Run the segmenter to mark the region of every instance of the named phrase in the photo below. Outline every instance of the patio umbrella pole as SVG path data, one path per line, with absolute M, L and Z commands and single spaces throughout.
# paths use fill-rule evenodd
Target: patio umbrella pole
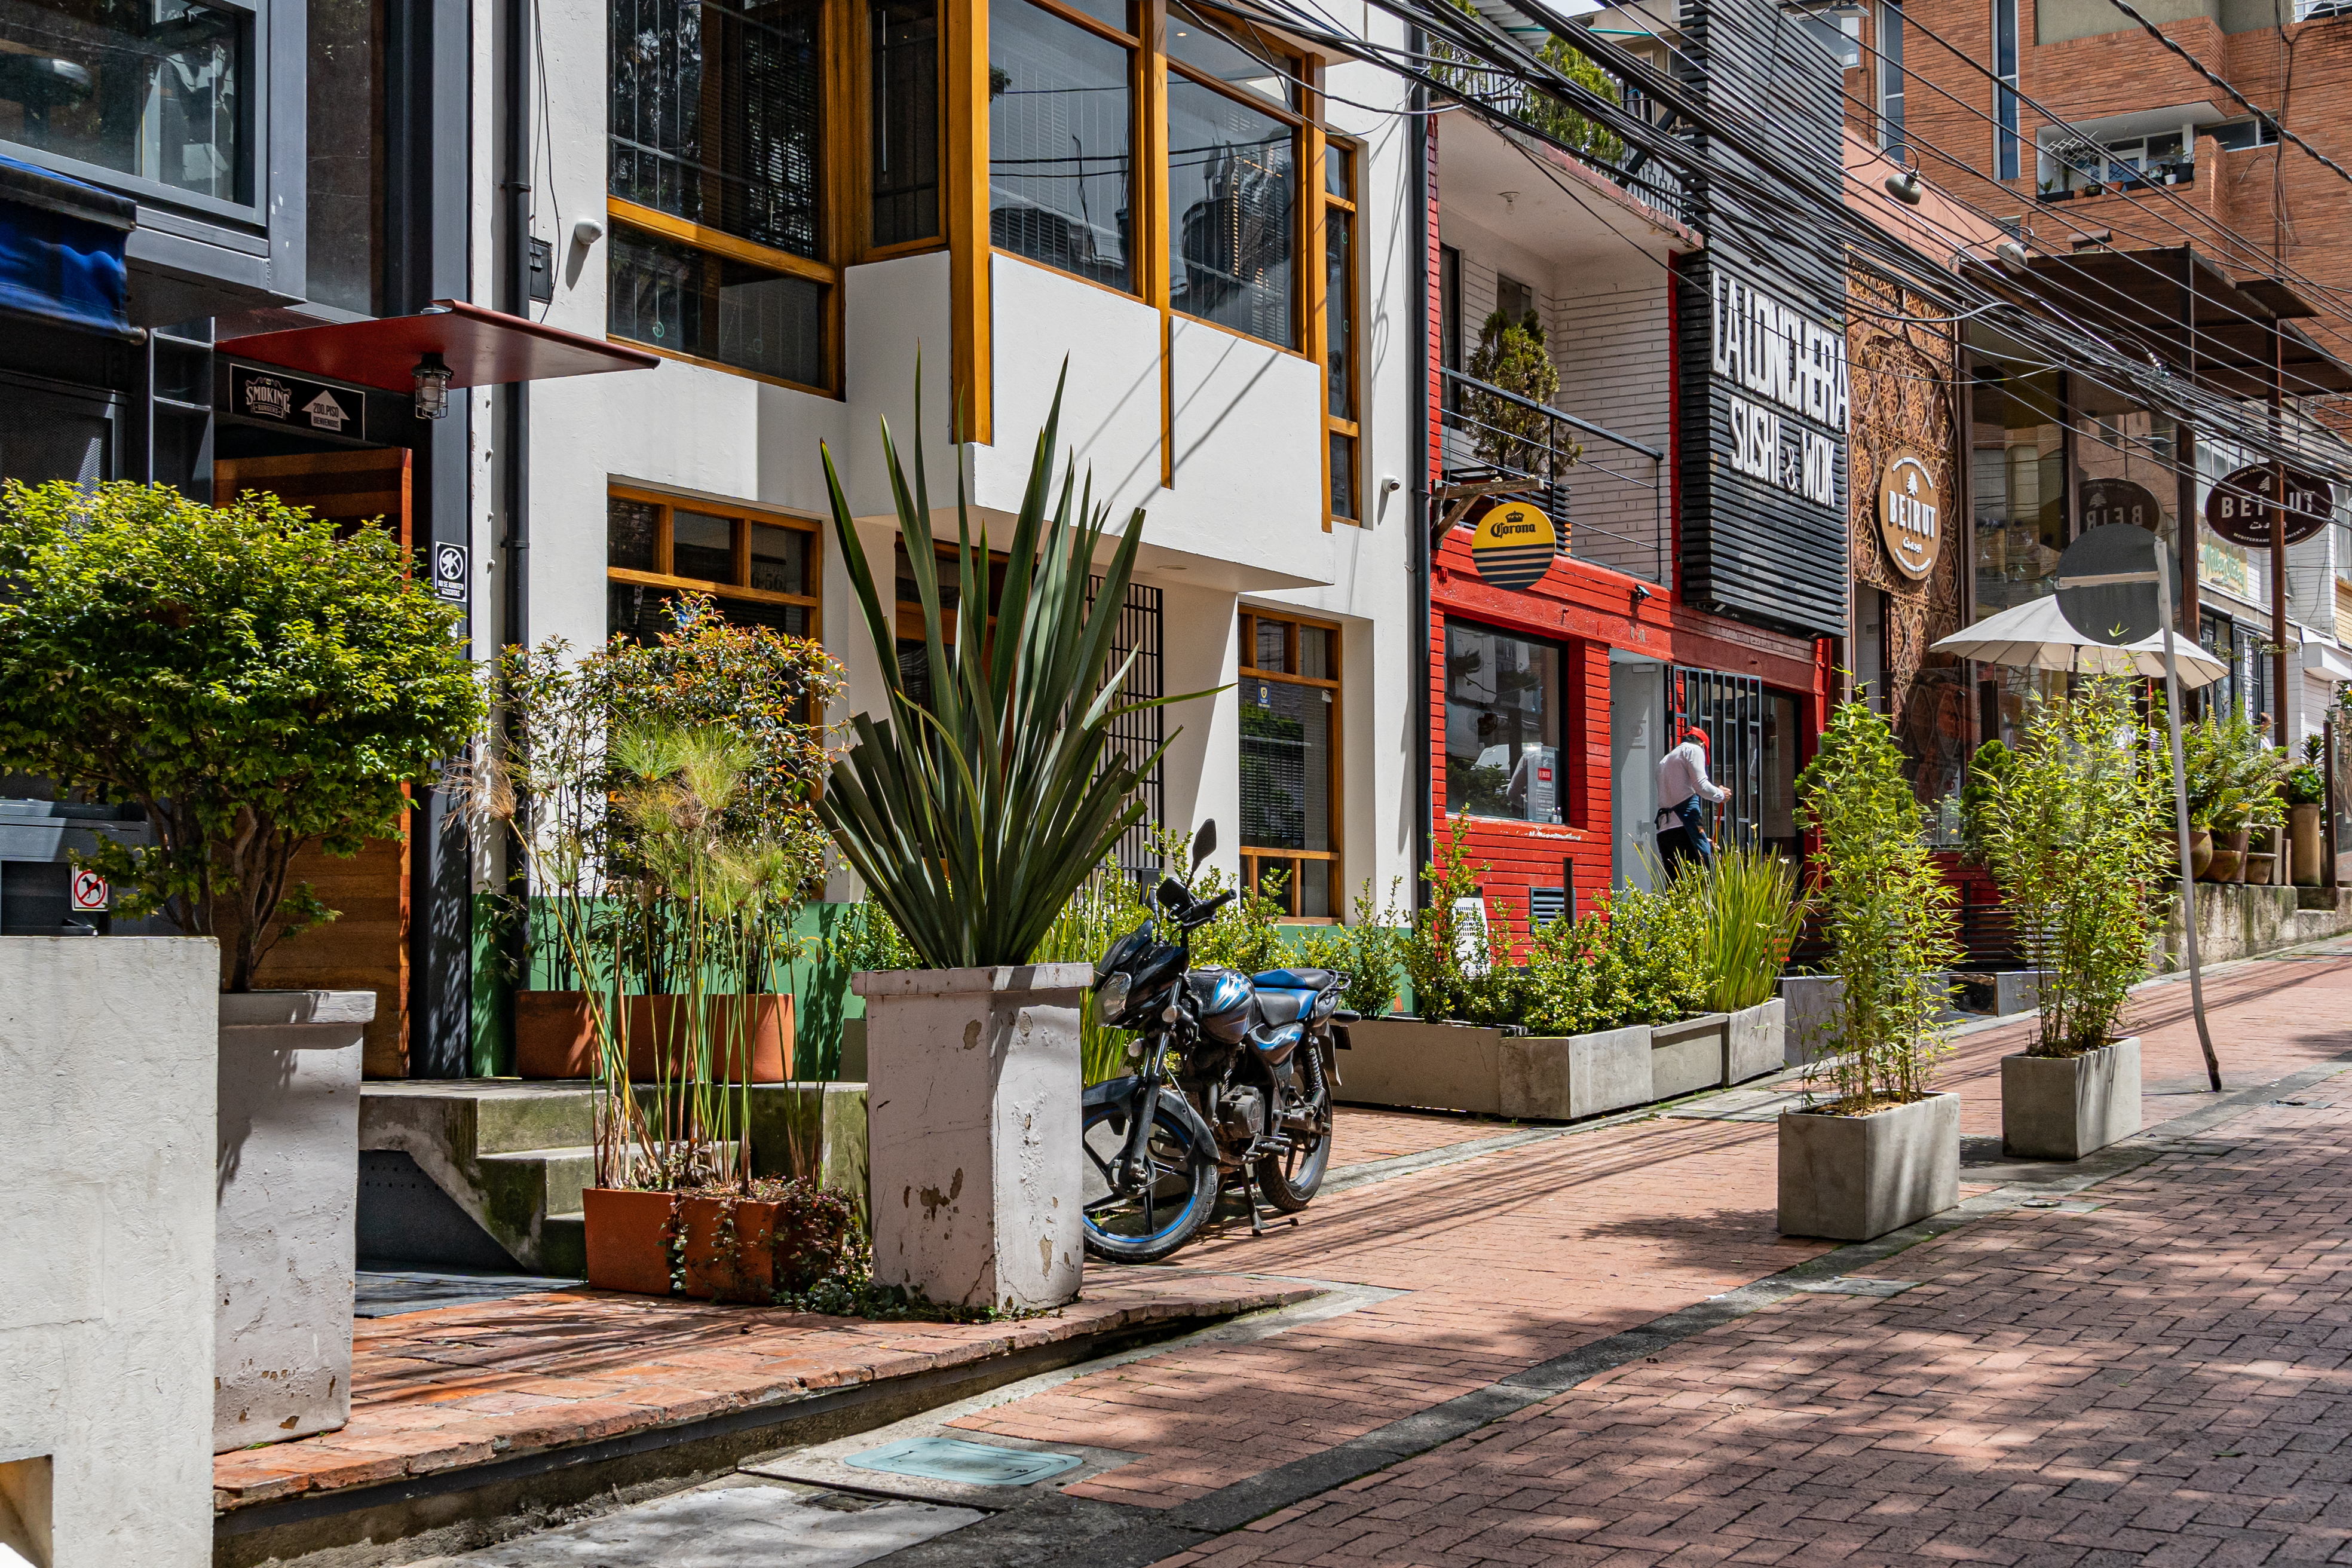
M 2160 537 L 2150 531 L 2157 552 L 2156 583 L 2167 691 L 2167 713 L 2176 816 L 2178 858 L 2181 886 L 2181 903 L 2193 1016 L 2212 1091 L 2221 1090 L 2221 1077 L 2208 1026 L 2201 987 L 2197 927 L 2199 912 L 2195 895 L 2191 839 L 2186 788 L 2184 749 L 2179 705 L 2180 696 L 2174 647 L 2173 612 L 2170 602 L 2168 575 Z

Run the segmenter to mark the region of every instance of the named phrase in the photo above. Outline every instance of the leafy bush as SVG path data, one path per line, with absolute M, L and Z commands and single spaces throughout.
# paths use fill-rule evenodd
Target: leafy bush
M 1985 862 L 1988 823 L 2000 784 L 2011 762 L 2010 749 L 1998 738 L 1984 742 L 1975 752 L 1964 777 L 1960 794 L 1962 859 L 1965 864 L 1982 866 Z
M 1708 980 L 1701 960 L 1706 942 L 1706 908 L 1680 878 L 1657 893 L 1630 887 L 1612 891 L 1597 909 L 1576 921 L 1559 920 L 1533 933 L 1527 973 L 1525 1021 L 1532 1032 L 1547 1036 L 1565 1036 L 1672 1021 L 1705 1008 Z
M 1426 1019 L 1465 1018 L 1472 975 L 1460 950 L 1465 939 L 1475 945 L 1478 936 L 1462 929 L 1455 909 L 1455 901 L 1478 896 L 1477 876 L 1486 868 L 1469 862 L 1465 844 L 1466 819 L 1458 815 L 1449 819 L 1444 837 L 1433 843 L 1432 862 L 1420 872 L 1428 890 L 1425 906 L 1415 911 L 1410 934 L 1404 939 L 1402 962 L 1419 1016 Z
M 1306 929 L 1298 941 L 1298 962 L 1304 965 L 1339 971 L 1350 976 L 1340 1005 L 1364 1018 L 1377 1018 L 1389 1013 L 1396 1003 L 1398 977 L 1408 937 L 1405 916 L 1396 904 L 1401 879 L 1391 883 L 1386 906 L 1376 908 L 1370 879 L 1365 879 L 1353 901 L 1353 923 L 1339 927 Z
M 1845 981 L 1835 1036 L 1840 1054 L 1816 1065 L 1836 1089 L 1834 1110 L 1858 1114 L 1925 1097 L 1947 1032 L 1937 1018 L 1947 998 L 1940 975 L 1962 956 L 1955 928 L 1956 889 L 1941 877 L 1928 852 L 1920 810 L 1887 721 L 1861 702 L 1837 706 L 1815 757 L 1797 780 L 1801 810 L 1820 842 L 1815 894 L 1832 949 L 1831 970 Z
M 2074 1056 L 2110 1043 L 2131 984 L 2143 978 L 2164 877 L 2174 858 L 2163 829 L 2170 814 L 2168 773 L 2137 725 L 2126 683 L 2113 677 L 2086 679 L 2076 698 L 2036 699 L 2026 739 L 1999 784 L 1988 837 L 1989 863 L 2029 941 L 2030 957 L 2048 972 L 2040 986 L 2040 1029 L 2032 1055 Z
M 1791 861 L 1766 849 L 1732 846 L 1718 848 L 1712 868 L 1703 868 L 1694 859 L 1681 862 L 1669 888 L 1674 897 L 1696 909 L 1697 949 L 1693 958 L 1700 976 L 1703 1006 L 1709 1011 L 1730 1012 L 1759 1005 L 1770 998 L 1804 917 L 1805 901 L 1798 896 L 1796 868 Z
M 452 637 L 461 616 L 409 571 L 397 542 L 380 527 L 351 531 L 268 495 L 249 491 L 226 507 L 208 507 L 165 487 L 116 481 L 88 490 L 63 480 L 32 489 L 10 480 L 0 496 L 0 768 L 33 773 L 104 802 L 139 805 L 155 837 L 152 847 L 103 846 L 86 861 L 112 883 L 123 914 L 162 913 L 185 934 L 220 937 L 229 951 L 225 990 L 251 990 L 258 965 L 278 941 L 336 915 L 289 871 L 296 856 L 313 845 L 341 858 L 401 831 L 412 792 L 431 784 L 437 763 L 460 752 L 479 720 L 482 703 L 462 645 Z

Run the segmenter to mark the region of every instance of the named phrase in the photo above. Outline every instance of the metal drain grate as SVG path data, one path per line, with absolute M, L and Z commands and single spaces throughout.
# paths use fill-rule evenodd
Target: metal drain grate
M 906 1439 L 845 1458 L 841 1462 L 855 1468 L 968 1485 L 1007 1487 L 1030 1485 L 1079 1466 L 1081 1458 L 1072 1454 L 1018 1450 L 942 1437 Z

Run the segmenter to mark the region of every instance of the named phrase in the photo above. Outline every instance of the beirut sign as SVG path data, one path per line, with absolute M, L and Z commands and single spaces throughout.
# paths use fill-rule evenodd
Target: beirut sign
M 1928 462 L 1916 451 L 1900 447 L 1890 454 L 1881 471 L 1879 488 L 1879 530 L 1890 560 L 1903 575 L 1916 582 L 1931 575 L 1940 553 L 1940 490 Z

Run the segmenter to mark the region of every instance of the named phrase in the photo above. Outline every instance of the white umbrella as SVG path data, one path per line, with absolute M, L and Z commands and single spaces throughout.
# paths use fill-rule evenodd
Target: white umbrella
M 2194 689 L 2210 684 L 2228 674 L 2227 667 L 2200 647 L 2172 632 L 2155 633 L 2137 643 L 2117 647 L 2094 642 L 2067 621 L 2054 595 L 2045 595 L 1999 613 L 1932 645 L 1931 650 L 2003 666 L 2056 669 L 2085 674 L 2125 674 L 2160 679 L 2164 677 L 2164 642 L 2168 637 L 2181 686 Z

